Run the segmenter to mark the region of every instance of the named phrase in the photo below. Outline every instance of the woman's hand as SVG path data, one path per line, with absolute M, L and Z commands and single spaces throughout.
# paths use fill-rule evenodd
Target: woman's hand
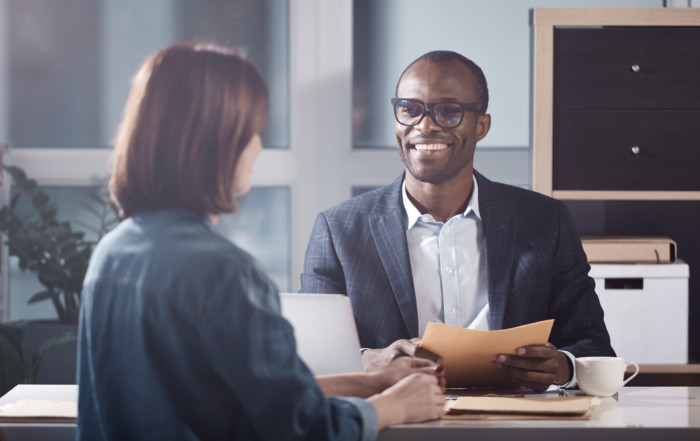
M 444 408 L 445 400 L 442 389 L 439 384 L 438 377 L 432 374 L 414 373 L 404 378 L 380 394 L 370 397 L 369 401 L 375 406 L 380 430 L 395 424 L 412 423 L 438 419 L 444 414 Z

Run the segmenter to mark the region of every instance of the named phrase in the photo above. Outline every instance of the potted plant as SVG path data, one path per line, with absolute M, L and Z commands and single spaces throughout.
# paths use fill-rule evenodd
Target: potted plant
M 44 288 L 28 297 L 28 303 L 48 301 L 52 303 L 58 319 L 51 321 L 25 321 L 4 323 L 0 327 L 0 394 L 19 383 L 37 382 L 37 375 L 43 359 L 50 354 L 59 369 L 65 372 L 62 382 L 74 382 L 77 330 L 82 284 L 90 257 L 97 242 L 103 235 L 118 223 L 116 212 L 106 199 L 97 195 L 92 195 L 85 208 L 93 213 L 96 219 L 96 240 L 87 240 L 84 231 L 75 230 L 70 223 L 56 219 L 57 207 L 43 190 L 18 167 L 7 166 L 3 169 L 11 176 L 16 189 L 9 204 L 0 208 L 0 229 L 11 256 L 17 257 L 20 270 L 34 272 Z M 54 355 L 59 348 L 66 354 L 62 357 Z

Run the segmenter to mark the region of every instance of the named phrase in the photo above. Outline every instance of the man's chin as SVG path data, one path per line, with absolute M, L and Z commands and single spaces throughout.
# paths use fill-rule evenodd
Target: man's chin
M 451 177 L 446 175 L 443 173 L 436 173 L 431 171 L 419 170 L 408 168 L 407 170 L 413 179 L 426 184 L 438 185 L 442 184 L 450 179 Z

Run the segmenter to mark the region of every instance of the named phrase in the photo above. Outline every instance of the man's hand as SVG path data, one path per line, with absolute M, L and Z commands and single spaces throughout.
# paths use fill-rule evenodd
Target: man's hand
M 520 385 L 538 391 L 545 391 L 552 383 L 563 384 L 569 381 L 571 377 L 571 373 L 567 356 L 559 351 L 550 342 L 545 345 L 535 345 L 518 348 L 515 355 L 508 355 L 500 354 L 494 363 L 496 367 L 502 370 L 506 377 Z
M 423 373 L 435 375 L 438 379 L 438 384 L 444 394 L 446 382 L 444 367 L 441 365 L 427 359 L 414 357 L 400 356 L 392 361 L 384 368 L 373 372 L 369 375 L 374 375 L 379 380 L 380 386 L 379 392 L 393 385 L 403 378 L 414 373 Z
M 370 372 L 378 370 L 386 367 L 395 359 L 402 356 L 408 356 L 413 357 L 417 346 L 420 342 L 420 339 L 415 338 L 411 340 L 402 339 L 394 342 L 386 348 L 378 349 L 367 349 L 362 354 L 362 360 L 365 371 Z

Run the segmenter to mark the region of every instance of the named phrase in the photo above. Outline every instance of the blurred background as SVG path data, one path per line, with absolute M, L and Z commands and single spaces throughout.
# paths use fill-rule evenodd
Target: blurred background
M 491 95 L 492 132 L 477 146 L 476 168 L 491 179 L 527 188 L 531 187 L 532 51 L 531 7 L 648 7 L 687 6 L 691 3 L 656 0 L 431 0 L 71 0 L 0 0 L 0 142 L 3 146 L 3 163 L 20 166 L 58 204 L 58 217 L 84 226 L 89 237 L 95 238 L 95 214 L 86 206 L 90 193 L 105 193 L 112 143 L 129 88 L 130 77 L 148 54 L 176 42 L 194 39 L 241 47 L 261 70 L 271 89 L 271 112 L 263 137 L 265 150 L 255 168 L 252 192 L 241 199 L 239 212 L 221 219 L 220 232 L 259 258 L 282 291 L 298 291 L 306 244 L 317 213 L 363 191 L 390 183 L 403 171 L 393 136 L 394 121 L 389 102 L 399 76 L 407 64 L 425 52 L 437 49 L 455 50 L 474 60 L 485 71 Z M 27 303 L 27 294 L 41 289 L 34 273 L 21 272 L 5 248 L 2 261 L 2 290 L 0 294 L 0 317 L 3 321 L 56 318 L 50 302 Z M 2 183 L 1 202 L 8 203 L 14 191 L 7 176 Z

